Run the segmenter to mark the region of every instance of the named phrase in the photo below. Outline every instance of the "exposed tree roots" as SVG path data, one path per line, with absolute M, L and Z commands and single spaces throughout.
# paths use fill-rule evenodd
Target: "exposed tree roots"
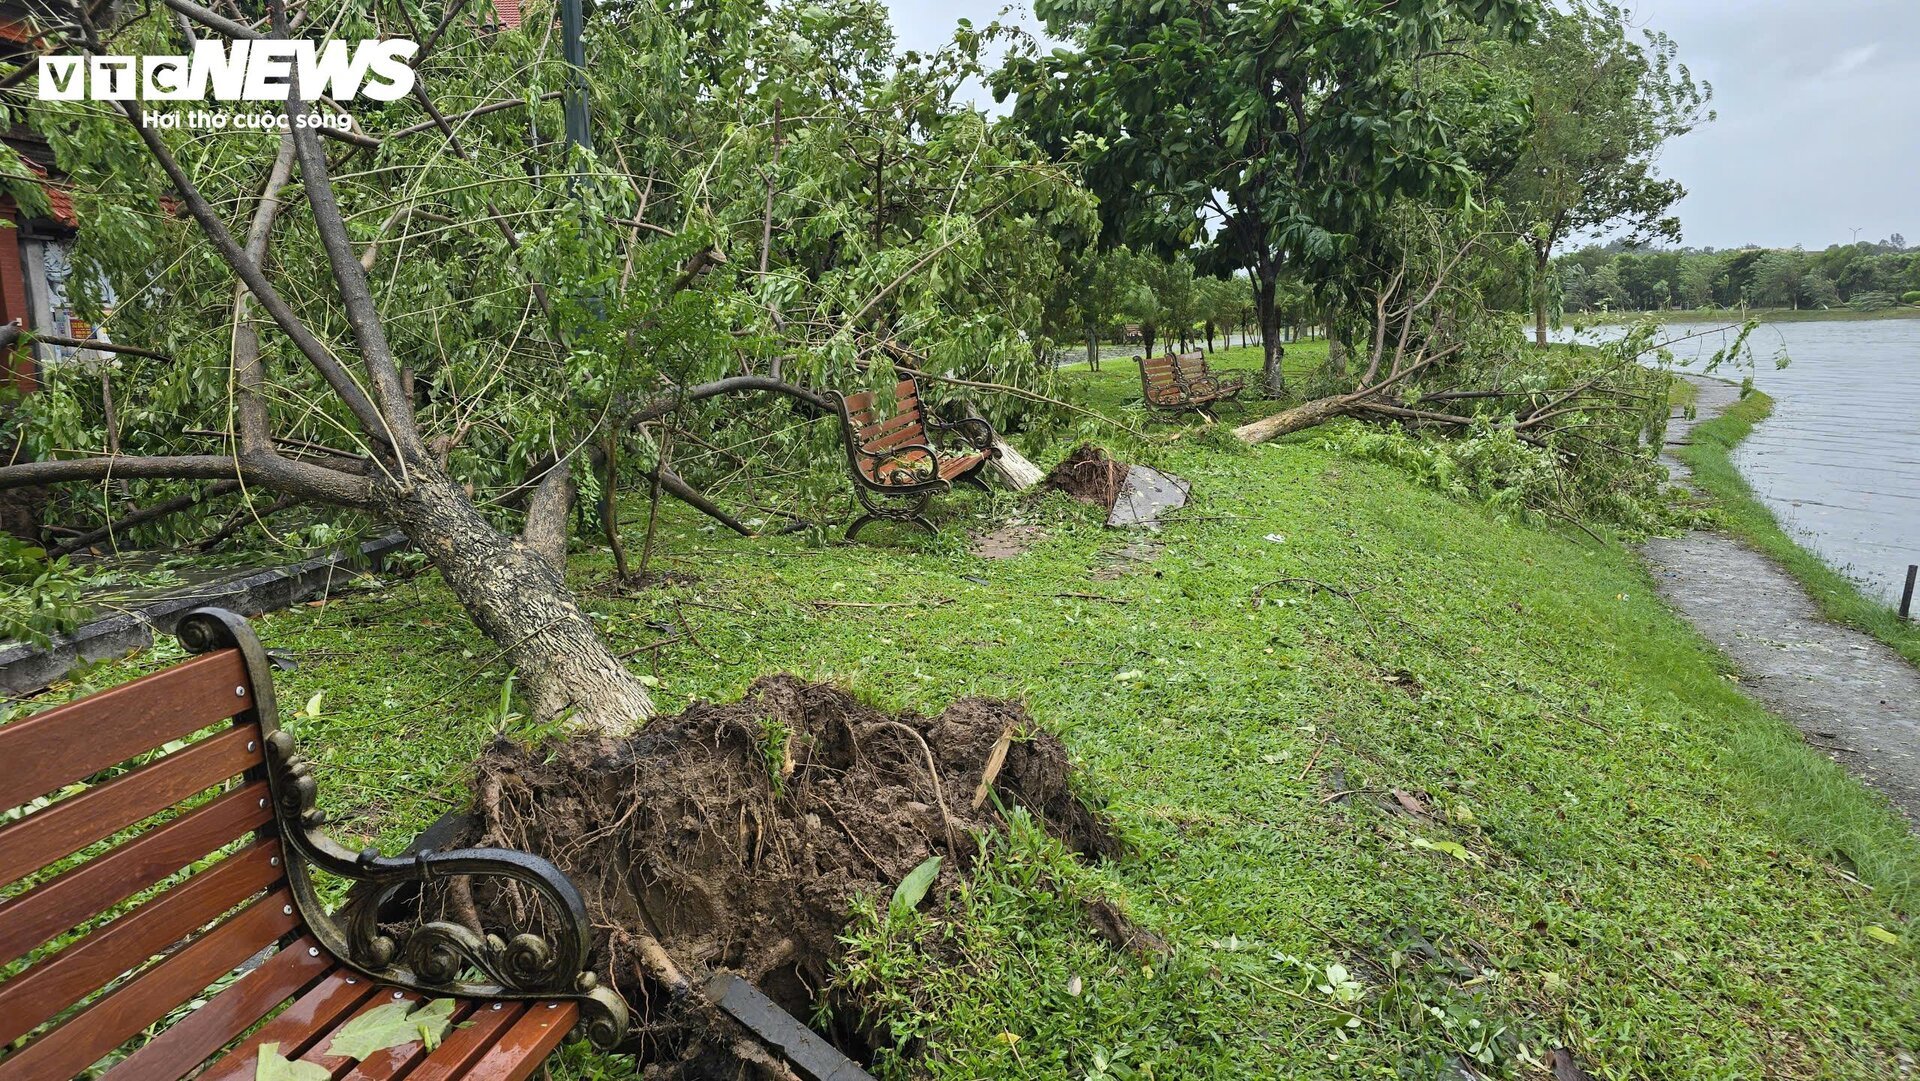
M 1111 458 L 1104 449 L 1092 444 L 1084 444 L 1076 449 L 1046 477 L 1046 487 L 1063 491 L 1077 499 L 1106 509 L 1111 508 L 1125 485 L 1129 470 L 1127 465 Z
M 695 990 L 718 968 L 739 972 L 796 1016 L 808 1019 L 826 990 L 855 895 L 887 899 L 902 878 L 933 854 L 945 857 L 934 895 L 955 886 L 977 852 L 970 834 L 993 828 L 1000 805 L 1019 805 L 1073 849 L 1091 857 L 1116 853 L 1112 831 L 1070 791 L 1065 748 L 1012 702 L 974 698 L 958 701 L 937 717 L 882 714 L 839 689 L 776 675 L 757 681 L 737 704 L 697 705 L 618 741 L 583 739 L 535 751 L 502 742 L 480 761 L 471 842 L 519 847 L 552 858 L 583 891 L 596 932 L 595 968 L 635 1007 L 637 1051 L 652 1077 L 784 1076 L 777 1063 L 758 1062 L 741 1031 Z M 487 924 L 506 923 L 512 899 L 480 889 L 476 901 Z M 858 1017 L 858 1003 L 835 1003 L 843 1016 Z

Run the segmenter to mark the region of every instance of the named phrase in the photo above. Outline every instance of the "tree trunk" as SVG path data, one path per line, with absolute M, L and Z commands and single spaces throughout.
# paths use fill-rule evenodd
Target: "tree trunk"
M 1348 369 L 1348 349 L 1341 325 L 1337 318 L 1329 322 L 1328 345 L 1328 367 L 1334 374 L 1344 376 Z
M 1244 442 L 1256 444 L 1319 425 L 1336 418 L 1357 411 L 1362 399 L 1353 395 L 1338 395 L 1312 401 L 1236 428 L 1234 434 Z
M 473 506 L 460 487 L 436 469 L 429 473 L 416 469 L 405 486 L 381 486 L 376 493 L 379 509 L 425 553 L 478 627 L 501 648 L 505 660 L 517 670 L 531 700 L 533 715 L 544 719 L 568 714 L 573 728 L 612 737 L 629 733 L 655 713 L 648 695 L 605 644 L 593 622 L 570 593 L 560 570 L 518 539 L 500 532 Z
M 1142 323 L 1141 330 L 1145 351 L 1144 356 L 1151 357 L 1155 355 L 1155 347 L 1157 340 L 1157 329 L 1153 323 Z
M 1548 346 L 1547 276 L 1550 270 L 1551 249 L 1536 245 L 1536 276 L 1534 286 L 1535 348 L 1544 349 Z
M 1279 340 L 1280 313 L 1277 308 L 1277 270 L 1266 268 L 1260 271 L 1254 285 L 1256 310 L 1264 355 L 1263 366 L 1263 381 L 1267 397 L 1282 398 L 1287 392 L 1282 360 L 1283 352 Z
M 1090 371 L 1099 372 L 1099 342 L 1097 330 L 1090 326 L 1086 335 L 1087 349 L 1087 361 Z

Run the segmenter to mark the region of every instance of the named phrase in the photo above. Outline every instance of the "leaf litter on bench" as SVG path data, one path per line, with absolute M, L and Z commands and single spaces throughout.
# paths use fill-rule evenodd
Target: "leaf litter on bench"
M 1072 850 L 1091 859 L 1118 855 L 1119 845 L 1109 826 L 1070 789 L 1066 748 L 1013 701 L 961 698 L 935 717 L 883 713 L 835 687 L 781 675 L 759 679 L 735 704 L 695 704 L 678 716 L 657 719 L 625 741 L 583 740 L 535 749 L 502 742 L 489 749 L 477 767 L 475 826 L 463 842 L 521 848 L 550 858 L 581 888 L 596 932 L 595 969 L 634 1008 L 635 1048 L 652 1077 L 735 1076 L 744 1056 L 740 1030 L 691 989 L 713 970 L 737 971 L 795 1017 L 811 1018 L 843 947 L 840 941 L 857 895 L 917 907 L 956 888 L 979 852 L 972 835 L 996 828 L 1001 808 L 1018 806 Z M 476 898 L 486 924 L 513 925 L 513 898 L 481 891 Z M 844 1014 L 859 1015 L 859 1002 L 834 1003 Z

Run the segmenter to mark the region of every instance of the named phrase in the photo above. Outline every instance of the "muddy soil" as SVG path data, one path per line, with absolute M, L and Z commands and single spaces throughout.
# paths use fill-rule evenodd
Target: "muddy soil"
M 1112 459 L 1103 448 L 1090 444 L 1084 444 L 1075 450 L 1048 475 L 1044 483 L 1044 488 L 1062 491 L 1081 501 L 1106 509 L 1111 508 L 1123 489 L 1129 471 L 1127 464 Z
M 1661 595 L 1741 668 L 1743 687 L 1770 709 L 1794 724 L 1812 745 L 1886 795 L 1914 825 L 1920 826 L 1920 673 L 1894 650 L 1868 635 L 1827 621 L 1800 583 L 1766 557 L 1726 534 L 1697 530 L 1677 538 L 1656 538 L 1642 547 Z M 1738 400 L 1737 388 L 1717 380 L 1698 379 L 1698 420 L 1710 419 Z M 1689 440 L 1693 423 L 1677 417 L 1670 426 L 1669 443 Z M 1683 483 L 1690 475 L 1684 465 L 1669 457 L 1664 460 Z
M 988 532 L 974 536 L 969 546 L 969 552 L 977 557 L 989 560 L 1001 560 L 1015 558 L 1026 553 L 1046 537 L 1044 530 L 1037 526 L 1013 522 Z
M 857 894 L 885 904 L 902 878 L 934 854 L 944 858 L 927 905 L 955 887 L 978 849 L 972 835 L 995 827 L 1000 804 L 1021 807 L 1075 851 L 1094 859 L 1118 853 L 1111 829 L 1071 791 L 1066 750 L 1016 703 L 980 698 L 960 699 L 937 717 L 881 713 L 840 689 L 783 675 L 760 679 L 736 704 L 698 704 L 621 742 L 576 742 L 537 752 L 502 742 L 482 757 L 476 784 L 476 822 L 465 842 L 519 847 L 551 858 L 581 889 L 597 932 L 595 968 L 632 1006 L 639 1029 L 634 1046 L 651 1077 L 734 1076 L 739 1070 L 740 1032 L 689 988 L 718 968 L 739 972 L 797 1017 L 808 1019 L 823 998 Z M 509 898 L 480 896 L 487 924 L 504 923 Z M 836 1030 L 835 1040 L 857 1054 L 863 1034 Z M 858 1003 L 836 1003 L 836 1021 L 859 1017 Z

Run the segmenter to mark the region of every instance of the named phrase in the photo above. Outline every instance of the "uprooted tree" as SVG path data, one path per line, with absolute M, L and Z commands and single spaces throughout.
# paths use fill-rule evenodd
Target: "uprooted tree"
M 778 410 L 819 404 L 808 384 L 882 381 L 895 358 L 976 381 L 1044 384 L 1047 359 L 1022 332 L 1035 314 L 1033 283 L 1057 257 L 1053 228 L 1068 218 L 1092 222 L 1088 200 L 1060 169 L 952 101 L 954 87 L 978 69 L 974 40 L 898 66 L 883 14 L 858 5 L 841 11 L 733 0 L 681 19 L 672 5 L 622 5 L 597 17 L 587 73 L 602 122 L 595 153 L 562 141 L 559 99 L 572 78 L 533 8 L 523 31 L 484 32 L 459 0 L 435 7 L 352 0 L 246 22 L 182 0 L 116 20 L 82 7 L 77 24 L 40 26 L 48 50 L 181 54 L 202 38 L 411 36 L 422 44 L 413 93 L 397 102 L 354 102 L 354 129 L 201 135 L 142 122 L 180 102 L 41 102 L 29 118 L 50 144 L 85 221 L 76 258 L 80 308 L 100 316 L 112 296 L 113 363 L 99 372 L 54 369 L 24 410 L 24 454 L 0 468 L 0 490 L 57 485 L 101 524 L 148 522 L 219 499 L 237 523 L 300 505 L 400 529 L 424 553 L 521 678 L 538 715 L 617 732 L 649 715 L 652 705 L 568 590 L 564 561 L 576 502 L 610 491 L 624 450 L 644 475 L 670 479 L 672 432 L 726 394 L 779 390 Z M 287 115 L 337 107 L 288 86 Z
M 1404 208 L 1390 218 L 1392 262 L 1369 268 L 1378 284 L 1361 292 L 1367 312 L 1365 342 L 1350 371 L 1321 372 L 1322 395 L 1235 428 L 1238 438 L 1254 445 L 1346 418 L 1375 422 L 1393 445 L 1363 446 L 1443 481 L 1449 488 L 1569 523 L 1605 522 L 1637 528 L 1651 525 L 1663 482 L 1654 462 L 1669 413 L 1668 381 L 1672 358 L 1654 325 L 1638 326 L 1611 343 L 1544 353 L 1524 348 L 1517 326 L 1489 302 L 1489 293 L 1504 295 L 1531 257 L 1530 241 L 1517 230 L 1492 228 L 1483 217 Z M 1734 336 L 1707 364 L 1707 370 L 1751 368 L 1743 332 Z

